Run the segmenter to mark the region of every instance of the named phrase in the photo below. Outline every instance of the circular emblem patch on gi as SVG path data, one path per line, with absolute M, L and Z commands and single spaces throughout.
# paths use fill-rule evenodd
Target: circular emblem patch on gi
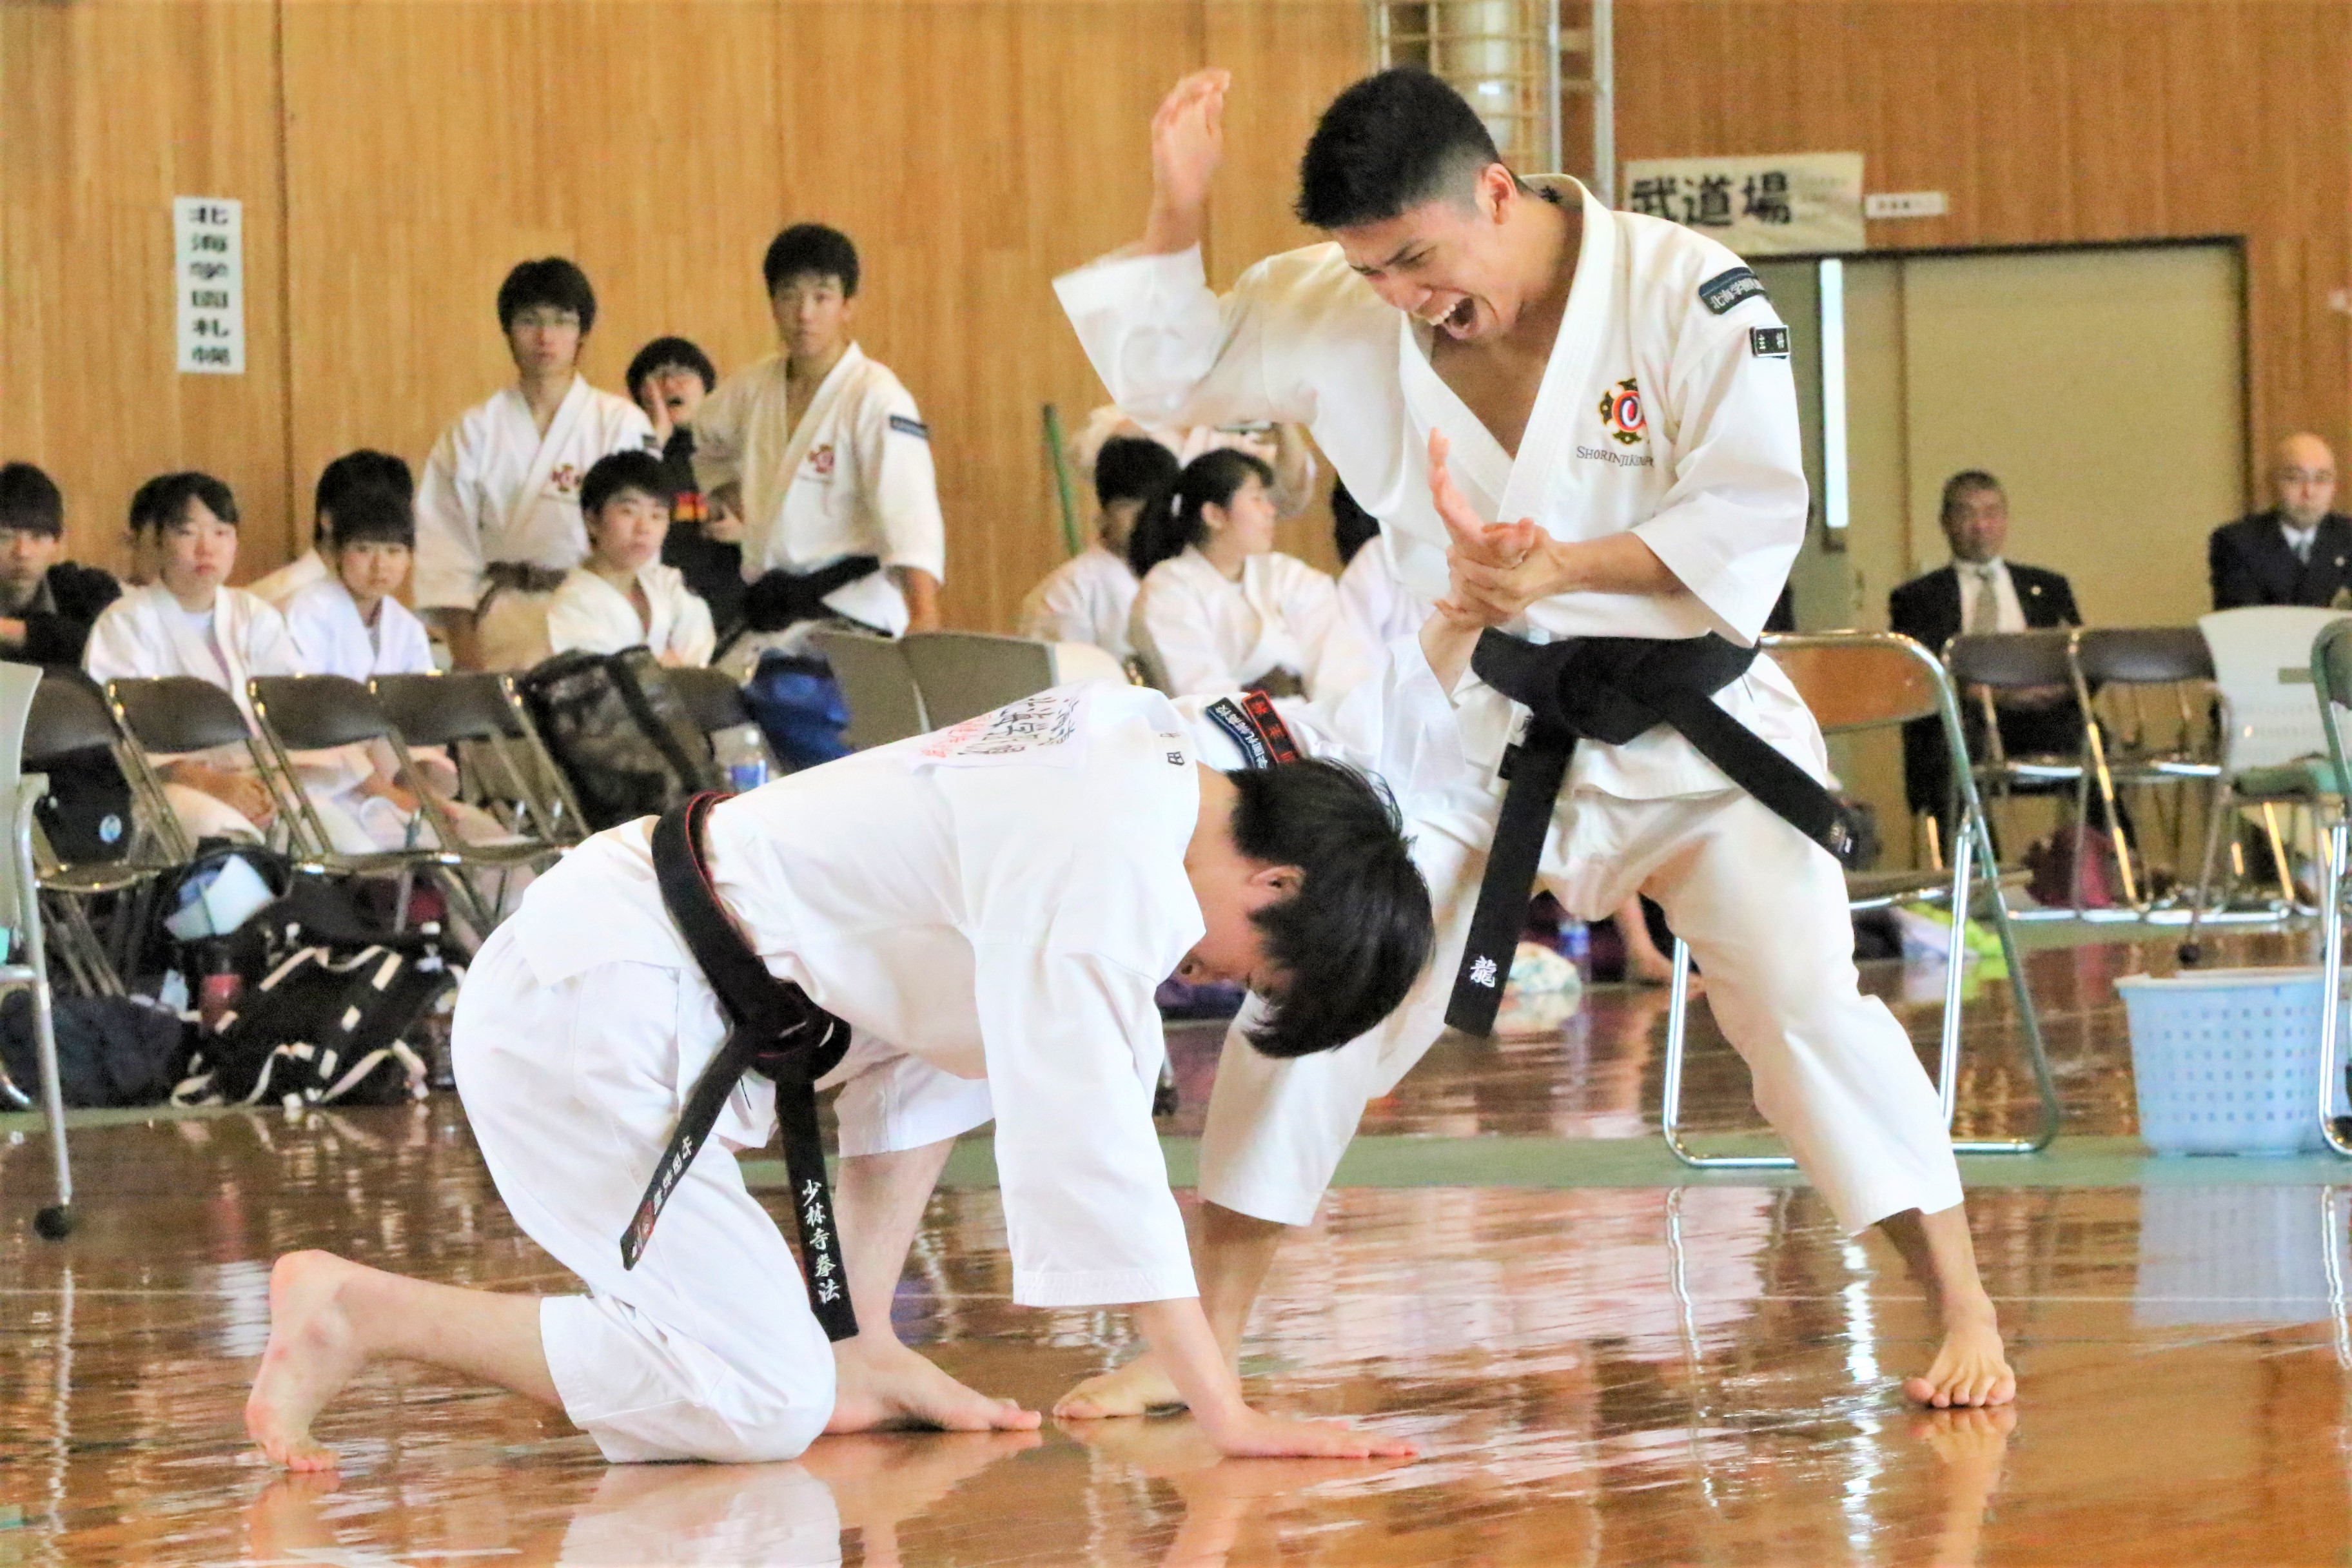
M 1622 445 L 1631 445 L 1643 440 L 1645 426 L 1639 388 L 1635 378 L 1628 377 L 1604 394 L 1600 403 L 1599 411 L 1612 438 Z

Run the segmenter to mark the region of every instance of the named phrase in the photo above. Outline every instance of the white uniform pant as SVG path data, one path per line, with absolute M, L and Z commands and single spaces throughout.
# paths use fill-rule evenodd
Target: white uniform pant
M 1645 801 L 1580 791 L 1562 805 L 1548 845 L 1541 881 L 1576 916 L 1599 920 L 1637 890 L 1657 900 L 1704 972 L 1714 1016 L 1752 1071 L 1755 1101 L 1850 1234 L 1903 1210 L 1942 1211 L 1961 1202 L 1961 1187 L 1937 1094 L 1901 1026 L 1880 1001 L 1860 994 L 1843 876 L 1836 861 L 1743 791 Z M 1228 1035 L 1216 1077 L 1201 1152 L 1200 1195 L 1223 1207 L 1283 1225 L 1308 1224 L 1369 1100 L 1388 1094 L 1438 1036 L 1485 868 L 1485 851 L 1444 839 L 1416 847 L 1435 905 L 1439 935 L 1433 966 L 1404 1007 L 1382 1029 L 1321 1056 L 1277 1062 L 1253 1050 L 1236 1027 Z
M 524 1233 L 587 1285 L 588 1294 L 549 1298 L 541 1310 L 542 1348 L 566 1413 L 614 1462 L 697 1458 L 736 1463 L 789 1458 L 803 1451 L 830 1418 L 835 1394 L 832 1348 L 809 1307 L 800 1269 L 775 1222 L 747 1189 L 731 1149 L 765 1143 L 774 1130 L 772 1094 L 764 1079 L 746 1078 L 667 1204 L 651 1242 L 634 1270 L 623 1269 L 618 1246 L 693 1082 L 725 1035 L 717 999 L 698 972 L 649 963 L 602 964 L 550 985 L 539 981 L 509 922 L 492 934 L 468 972 L 459 994 L 452 1035 L 453 1067 L 470 1126 L 501 1198 Z M 861 1036 L 824 1086 L 841 1086 L 835 1103 L 845 1155 L 914 1147 L 956 1135 L 990 1119 L 985 1082 L 955 1079 L 888 1045 Z

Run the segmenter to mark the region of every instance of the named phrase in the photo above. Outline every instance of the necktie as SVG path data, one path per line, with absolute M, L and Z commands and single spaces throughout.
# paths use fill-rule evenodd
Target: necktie
M 1969 635 L 1996 634 L 2000 629 L 1999 605 L 1996 586 L 1996 568 L 1990 563 L 1975 564 L 1970 568 L 1977 580 L 1976 591 L 1970 605 L 1965 629 Z

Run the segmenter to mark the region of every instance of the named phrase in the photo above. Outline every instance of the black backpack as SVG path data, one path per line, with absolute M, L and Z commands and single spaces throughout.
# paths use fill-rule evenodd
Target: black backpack
M 80 865 L 109 863 L 124 858 L 134 843 L 132 791 L 110 747 L 96 747 L 47 758 L 37 770 L 48 779 L 48 791 L 36 805 L 37 817 L 50 846 L 61 861 Z
M 455 978 L 436 952 L 404 952 L 376 944 L 340 955 L 330 946 L 299 948 L 263 978 L 222 1021 L 218 1033 L 203 1040 L 190 1058 L 187 1077 L 171 1092 L 173 1104 L 386 1104 L 425 1097 L 428 1087 L 424 1056 L 405 1039 Z
M 548 659 L 519 678 L 516 684 L 553 761 L 565 776 L 589 828 L 599 830 L 653 814 L 696 792 L 727 788 L 710 745 L 649 649 L 640 647 L 608 655 L 576 650 Z
M 167 1097 L 187 1058 L 194 1026 L 169 1009 L 138 996 L 57 996 L 52 1010 L 61 1097 L 70 1107 L 119 1107 L 159 1104 Z M 31 992 L 19 989 L 0 999 L 0 1064 L 21 1092 L 30 1096 L 39 1080 Z

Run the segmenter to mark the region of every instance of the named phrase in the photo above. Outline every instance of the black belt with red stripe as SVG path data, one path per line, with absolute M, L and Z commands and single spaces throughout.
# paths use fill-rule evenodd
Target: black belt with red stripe
M 665 907 L 719 999 L 730 1027 L 725 1041 L 693 1086 L 620 1247 L 625 1268 L 635 1268 L 671 1193 L 706 1142 L 732 1089 L 746 1072 L 759 1072 L 772 1079 L 810 1306 L 832 1342 L 852 1338 L 858 1332 L 838 1237 L 818 1123 L 814 1083 L 841 1062 L 851 1039 L 851 1026 L 814 1004 L 798 985 L 776 979 L 736 928 L 714 890 L 703 842 L 703 821 L 722 795 L 704 792 L 673 807 L 659 818 L 652 837 L 653 862 Z
M 1448 1004 L 1447 1024 L 1474 1036 L 1491 1033 L 1540 864 L 1542 849 L 1574 749 L 1580 738 L 1622 745 L 1664 723 L 1678 731 L 1735 784 L 1833 855 L 1843 853 L 1847 833 L 1832 797 L 1818 781 L 1717 705 L 1713 694 L 1746 672 L 1757 652 L 1713 635 L 1685 639 L 1584 637 L 1538 645 L 1490 629 L 1481 635 L 1471 667 L 1491 687 L 1531 710 L 1528 730 L 1504 758 L 1507 786 L 1465 949 Z

